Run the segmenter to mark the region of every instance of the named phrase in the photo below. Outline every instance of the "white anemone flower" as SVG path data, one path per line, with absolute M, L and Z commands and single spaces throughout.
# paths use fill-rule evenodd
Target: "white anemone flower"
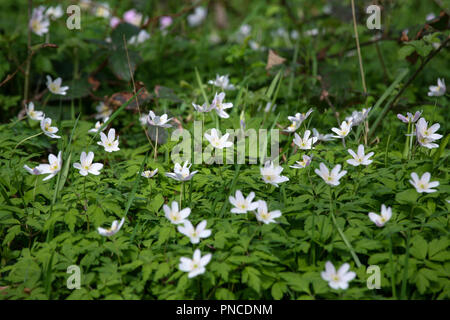
M 107 136 L 102 132 L 100 132 L 100 135 L 101 141 L 98 141 L 97 144 L 104 147 L 105 152 L 111 152 L 118 151 L 121 149 L 118 147 L 119 143 L 119 138 L 117 135 L 117 141 L 115 138 L 115 130 L 116 129 L 112 128 L 108 131 L 108 136 Z
M 302 159 L 304 160 L 295 162 L 297 163 L 289 167 L 292 167 L 290 168 L 300 169 L 304 168 L 310 165 L 312 159 L 313 158 L 306 155 L 303 155 Z
M 235 86 L 234 85 L 229 83 L 229 77 L 228 75 L 224 75 L 220 76 L 221 75 L 216 75 L 216 79 L 214 80 L 209 80 L 208 83 L 209 84 L 213 85 L 222 89 L 223 90 L 235 90 Z
M 383 204 L 382 203 L 381 210 L 381 215 L 379 215 L 373 212 L 369 212 L 369 214 L 368 215 L 370 220 L 376 224 L 376 226 L 381 227 L 382 227 L 391 219 L 392 215 L 392 211 L 391 207 L 387 207 Z
M 96 113 L 95 119 L 102 119 L 104 123 L 110 117 L 113 111 L 114 110 L 110 109 L 102 100 L 96 107 L 97 115 Z
M 62 155 L 60 150 L 57 157 L 51 153 L 48 157 L 49 164 L 42 164 L 38 166 L 38 170 L 40 170 L 41 174 L 49 174 L 48 176 L 43 179 L 43 181 L 49 180 L 50 179 L 56 175 L 61 169 L 62 165 Z
M 143 30 L 142 30 L 136 35 L 132 36 L 128 42 L 130 45 L 134 45 L 143 43 L 151 37 L 149 33 L 147 31 Z
M 214 127 L 212 130 L 211 128 L 211 134 L 205 133 L 204 135 L 205 137 L 210 143 L 214 148 L 219 149 L 227 148 L 233 146 L 233 142 L 227 141 L 229 136 L 229 133 L 225 133 L 222 137 Z
M 417 111 L 414 115 L 408 111 L 406 117 L 400 114 L 397 114 L 397 118 L 403 122 L 406 123 L 413 123 L 417 121 L 422 113 L 422 111 Z
M 305 150 L 307 150 L 314 149 L 313 145 L 317 140 L 317 138 L 315 137 L 309 138 L 311 134 L 311 132 L 310 130 L 306 130 L 304 134 L 303 139 L 296 133 L 295 132 L 295 137 L 293 141 L 295 145 L 297 145 L 300 149 Z
M 313 136 L 317 138 L 318 141 L 332 141 L 333 139 L 333 135 L 331 134 L 323 134 L 319 133 L 317 129 L 313 128 L 312 130 L 313 132 Z
M 43 131 L 43 133 L 51 138 L 54 138 L 58 139 L 62 137 L 57 135 L 54 133 L 58 132 L 58 128 L 56 127 L 51 127 L 52 120 L 51 119 L 51 118 L 43 118 L 40 123 L 41 128 Z
M 104 122 L 97 121 L 94 128 L 91 129 L 87 132 L 95 133 L 99 132 L 98 131 L 105 122 L 108 121 L 109 117 L 106 117 L 104 121 Z M 106 127 L 104 127 L 102 131 L 106 129 Z
M 142 172 L 141 175 L 142 176 L 148 179 L 153 177 L 154 176 L 158 173 L 158 168 L 154 169 L 156 170 L 147 170 Z
M 219 117 L 224 118 L 229 118 L 229 114 L 224 111 L 226 109 L 234 107 L 232 103 L 224 103 L 223 101 L 225 97 L 225 93 L 223 92 L 222 92 L 219 94 L 216 93 L 212 103 L 213 108 L 215 109 Z
M 107 229 L 106 229 L 99 227 L 97 229 L 100 235 L 109 237 L 114 235 L 120 231 L 120 230 L 123 225 L 125 221 L 125 217 L 123 217 L 120 222 L 120 223 L 116 220 L 113 221 L 112 224 L 111 228 Z
M 287 181 L 289 181 L 289 178 L 285 176 L 280 175 L 283 170 L 284 169 L 280 166 L 274 166 L 273 162 L 269 161 L 267 161 L 264 166 L 260 168 L 261 175 L 264 182 L 276 186 L 274 187 L 278 187 L 278 184 Z
M 192 278 L 198 275 L 203 274 L 206 270 L 205 266 L 210 262 L 212 255 L 210 254 L 206 254 L 206 255 L 202 257 L 199 249 L 195 249 L 193 256 L 193 259 L 182 257 L 180 259 L 179 269 L 184 272 L 188 272 L 188 278 Z
M 234 197 L 230 195 L 229 198 L 230 203 L 235 207 L 231 209 L 232 214 L 233 213 L 240 214 L 244 214 L 248 211 L 252 211 L 257 209 L 258 207 L 258 202 L 252 202 L 255 196 L 255 192 L 250 192 L 250 194 L 245 198 L 240 190 L 237 190 L 235 196 L 236 197 Z
M 100 174 L 99 170 L 103 169 L 103 164 L 99 163 L 92 163 L 92 162 L 94 158 L 94 152 L 89 152 L 86 156 L 86 152 L 83 151 L 80 156 L 80 163 L 75 163 L 73 164 L 74 168 L 78 169 L 80 174 L 86 177 L 89 173 L 94 175 L 98 175 Z
M 166 173 L 166 176 L 176 180 L 179 181 L 187 181 L 192 179 L 192 177 L 199 171 L 196 171 L 190 172 L 190 167 L 193 165 L 186 161 L 182 168 L 179 163 L 175 163 L 174 170 L 174 172 Z
M 428 128 L 428 124 L 426 120 L 424 118 L 420 118 L 417 123 L 416 126 L 416 132 L 418 143 L 422 146 L 430 149 L 435 148 L 436 148 L 440 145 L 438 145 L 434 143 L 433 142 L 442 138 L 443 136 L 435 133 L 440 127 L 440 126 L 439 122 L 434 124 Z
M 59 95 L 66 95 L 67 92 L 66 91 L 70 88 L 67 86 L 61 87 L 62 81 L 62 80 L 60 77 L 53 80 L 52 79 L 48 74 L 47 76 L 47 83 L 46 83 L 48 88 L 51 93 Z
M 105 18 L 109 18 L 111 15 L 109 4 L 105 2 L 101 3 L 97 3 L 95 8 L 94 11 L 95 16 Z
M 435 189 L 431 189 L 439 186 L 439 182 L 437 181 L 430 182 L 430 180 L 431 176 L 429 172 L 425 172 L 420 178 L 420 180 L 418 176 L 414 171 L 411 175 L 412 180 L 408 181 L 415 187 L 417 192 L 420 193 L 432 193 L 438 191 Z
M 299 122 L 299 126 L 304 120 L 306 120 L 309 116 L 314 110 L 311 108 L 305 113 L 296 113 L 295 116 L 288 116 L 288 119 L 292 122 Z
M 337 134 L 338 135 L 332 137 L 336 138 L 344 138 L 348 135 L 351 130 L 352 126 L 352 122 L 351 121 L 347 122 L 348 121 L 343 121 L 340 126 L 340 128 L 332 128 L 331 130 Z
M 441 96 L 445 95 L 446 91 L 445 79 L 444 78 L 442 79 L 438 78 L 437 81 L 437 86 L 429 86 L 429 89 L 428 96 Z
M 168 118 L 167 114 L 163 114 L 162 116 L 157 116 L 153 111 L 149 111 L 148 119 L 148 123 L 153 126 L 157 126 L 167 128 L 171 127 L 171 124 L 167 123 L 173 118 Z
M 320 171 L 319 169 L 315 169 L 315 173 L 321 177 L 327 184 L 334 186 L 336 186 L 340 184 L 339 180 L 348 172 L 345 170 L 340 171 L 341 169 L 341 165 L 339 164 L 334 167 L 331 172 L 329 170 L 324 163 L 320 163 L 319 168 L 320 166 Z
M 348 263 L 344 263 L 337 272 L 333 264 L 328 260 L 325 265 L 325 270 L 321 274 L 322 279 L 328 282 L 329 286 L 334 289 L 344 289 L 344 290 L 348 288 L 348 283 L 356 277 L 356 273 L 351 271 L 349 273 L 350 266 Z
M 346 121 L 352 123 L 352 126 L 356 126 L 362 123 L 368 116 L 369 111 L 370 113 L 371 108 L 366 109 L 364 108 L 363 107 L 362 111 L 353 111 L 351 116 L 346 118 Z
M 185 208 L 179 211 L 179 207 L 177 202 L 173 200 L 171 207 L 165 204 L 163 207 L 163 209 L 165 213 L 165 217 L 174 224 L 183 224 L 186 220 L 186 218 L 190 215 L 191 211 L 191 209 L 189 208 Z
M 31 168 L 27 165 L 24 165 L 24 169 L 29 173 L 33 175 L 38 175 L 42 174 L 41 170 L 40 165 L 35 167 L 36 168 Z
M 38 7 L 33 9 L 32 16 L 29 22 L 29 27 L 36 35 L 41 36 L 48 33 L 49 31 L 50 22 L 49 21 L 44 14 L 45 7 L 41 6 Z
M 50 7 L 46 10 L 45 15 L 49 17 L 53 20 L 55 20 L 62 17 L 64 13 L 61 5 L 59 5 L 55 7 Z
M 178 231 L 183 234 L 189 237 L 192 244 L 196 244 L 199 243 L 201 238 L 206 238 L 210 236 L 211 235 L 211 231 L 210 229 L 206 229 L 207 221 L 205 220 L 201 221 L 195 228 L 189 220 L 185 220 L 183 226 L 178 226 Z
M 277 210 L 269 212 L 268 209 L 266 201 L 262 200 L 258 200 L 258 206 L 256 214 L 255 212 L 256 218 L 257 220 L 262 222 L 266 224 L 273 223 L 278 223 L 274 220 L 282 215 L 280 210 Z
M 193 14 L 188 15 L 187 18 L 188 23 L 191 27 L 195 27 L 199 25 L 203 22 L 207 15 L 207 9 L 203 7 L 196 7 Z
M 194 103 L 192 103 L 192 104 L 194 108 L 197 112 L 205 113 L 206 112 L 210 112 L 212 110 L 213 106 L 211 105 L 208 106 L 207 102 L 202 105 L 198 105 Z
M 369 158 L 373 156 L 375 152 L 370 152 L 366 155 L 365 156 L 364 149 L 364 145 L 360 144 L 358 147 L 358 150 L 357 155 L 353 150 L 349 149 L 348 150 L 349 154 L 354 158 L 352 159 L 348 159 L 347 162 L 351 165 L 356 166 L 363 165 L 367 166 L 373 162 L 373 160 L 369 160 Z
M 29 118 L 33 120 L 36 120 L 41 121 L 44 117 L 44 113 L 41 111 L 34 110 L 34 106 L 35 107 L 33 102 L 30 102 L 26 108 L 26 112 Z
M 293 132 L 294 132 L 299 128 L 301 124 L 300 122 L 295 121 L 293 122 L 287 127 L 283 131 L 292 133 Z

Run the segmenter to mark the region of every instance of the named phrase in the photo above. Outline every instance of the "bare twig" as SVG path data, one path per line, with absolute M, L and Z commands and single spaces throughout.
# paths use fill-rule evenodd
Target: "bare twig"
M 359 62 L 359 66 L 361 75 L 362 82 L 364 94 L 367 94 L 367 90 L 366 86 L 365 77 L 362 60 L 361 52 L 359 42 L 359 35 L 358 37 L 356 18 L 354 0 L 351 0 L 352 10 L 353 21 L 355 37 Z
M 432 58 L 436 56 L 438 52 L 442 50 L 450 41 L 450 36 L 448 36 L 446 40 L 441 44 L 439 48 L 431 52 L 427 57 L 421 64 L 419 67 L 400 90 L 394 98 L 389 106 L 383 110 L 383 114 L 382 114 L 381 118 L 383 118 L 391 108 L 397 104 L 397 100 L 400 98 L 406 89 L 415 79 L 425 66 Z M 372 136 L 375 131 L 375 130 L 381 121 L 379 121 L 374 123 L 374 124 L 370 130 L 369 134 L 369 138 Z

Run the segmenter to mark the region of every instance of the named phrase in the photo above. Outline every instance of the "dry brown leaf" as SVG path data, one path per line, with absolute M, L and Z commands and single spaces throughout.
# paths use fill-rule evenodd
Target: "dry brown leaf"
M 267 60 L 266 70 L 269 70 L 274 66 L 282 64 L 286 59 L 276 54 L 273 50 L 269 50 L 268 61 Z

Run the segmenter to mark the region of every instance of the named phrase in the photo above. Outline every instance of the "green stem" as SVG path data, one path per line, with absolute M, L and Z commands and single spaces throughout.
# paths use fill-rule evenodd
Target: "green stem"
M 361 268 L 361 263 L 353 248 L 350 243 L 341 229 L 338 225 L 333 211 L 332 199 L 332 195 L 331 186 L 329 187 L 330 201 L 330 212 L 333 222 L 341 237 L 345 244 L 349 250 L 356 264 L 357 268 Z
M 156 126 L 156 140 L 155 142 L 154 157 L 155 162 L 157 158 L 157 154 L 158 140 L 158 135 L 159 131 L 158 133 L 159 128 L 160 127 Z
M 39 133 L 34 135 L 33 135 L 22 140 L 14 147 L 13 151 L 21 144 L 26 141 L 42 134 L 44 133 L 42 132 Z
M 397 299 L 395 283 L 395 268 L 393 258 L 393 247 L 392 236 L 390 233 L 389 238 L 389 256 L 391 267 L 391 278 L 392 296 L 393 298 Z

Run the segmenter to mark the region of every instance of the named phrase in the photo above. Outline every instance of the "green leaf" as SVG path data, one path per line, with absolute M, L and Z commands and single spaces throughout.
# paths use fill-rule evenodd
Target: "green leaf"
M 412 189 L 409 189 L 402 192 L 398 193 L 397 193 L 395 197 L 397 202 L 401 204 L 405 204 L 416 203 L 417 200 L 419 196 L 419 194 L 416 190 Z
M 287 291 L 287 287 L 285 283 L 283 282 L 277 282 L 272 286 L 271 293 L 274 299 L 279 300 L 283 298 L 283 294 Z
M 425 259 L 427 252 L 428 247 L 427 246 L 427 242 L 420 236 L 415 236 L 412 240 L 412 246 L 410 249 L 410 254 L 419 259 Z

